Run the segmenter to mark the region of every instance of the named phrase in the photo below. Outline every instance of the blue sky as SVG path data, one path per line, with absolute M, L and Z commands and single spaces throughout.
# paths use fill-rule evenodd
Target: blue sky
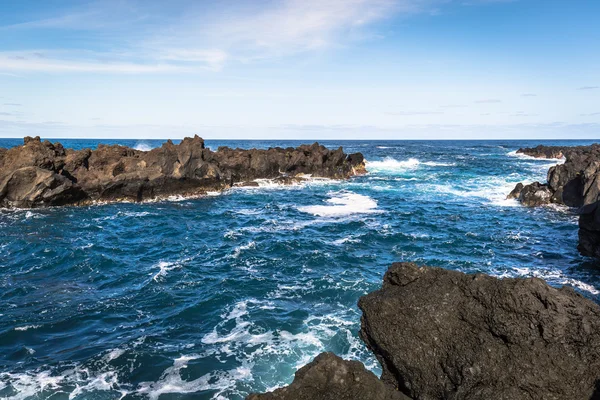
M 600 0 L 274 0 L 264 1 L 126 0 L 70 1 L 64 0 L 0 1 L 0 138 L 37 134 L 47 137 L 179 138 L 196 133 L 206 138 L 373 139 L 455 139 L 600 138 Z

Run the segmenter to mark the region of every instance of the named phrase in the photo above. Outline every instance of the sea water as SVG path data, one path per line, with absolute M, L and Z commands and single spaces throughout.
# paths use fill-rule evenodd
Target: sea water
M 271 390 L 291 382 L 294 372 L 321 352 L 329 350 L 347 359 L 358 359 L 378 375 L 379 365 L 358 337 L 360 314 L 356 304 L 359 297 L 380 287 L 383 274 L 393 261 L 409 261 L 468 272 L 481 272 L 502 277 L 540 277 L 555 285 L 570 285 L 597 302 L 600 298 L 600 270 L 595 262 L 577 254 L 577 217 L 573 210 L 558 206 L 527 208 L 505 198 L 517 182 L 545 181 L 548 168 L 564 160 L 540 160 L 515 154 L 517 148 L 542 143 L 519 141 L 326 141 L 324 145 L 366 155 L 368 174 L 345 181 L 314 179 L 302 185 L 280 186 L 263 179 L 259 187 L 238 188 L 197 199 L 174 198 L 170 201 L 22 210 L 0 210 L 0 399 L 241 399 L 250 392 Z M 260 141 L 206 141 L 208 147 L 266 148 L 296 146 L 302 142 Z M 161 141 L 103 140 L 102 143 L 119 143 L 145 150 L 160 146 Z M 67 148 L 96 147 L 98 140 L 61 140 Z M 0 139 L 0 147 L 18 146 L 23 140 Z M 579 145 L 588 141 L 542 142 L 546 144 Z

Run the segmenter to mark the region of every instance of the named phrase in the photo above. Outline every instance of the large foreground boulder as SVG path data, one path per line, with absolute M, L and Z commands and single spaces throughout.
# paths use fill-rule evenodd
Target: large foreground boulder
M 357 361 L 346 361 L 331 353 L 322 353 L 311 362 L 297 371 L 293 383 L 286 387 L 278 389 L 273 392 L 262 394 L 250 394 L 246 400 L 376 400 L 407 400 L 408 398 L 391 386 L 387 385 L 370 372 L 366 370 L 363 364 Z
M 536 278 L 522 279 L 499 279 L 482 274 L 470 275 L 445 269 L 421 267 L 411 263 L 398 263 L 392 265 L 385 275 L 382 289 L 360 298 L 359 306 L 363 312 L 360 336 L 379 359 L 383 369 L 382 380 L 415 399 L 592 399 L 600 381 L 600 307 L 568 287 L 557 289 Z
M 357 362 L 343 360 L 329 353 L 320 354 L 315 360 L 298 371 L 292 384 L 271 393 L 250 395 L 247 400 L 352 400 L 356 399 L 475 400 L 503 399 L 508 400 L 600 400 L 600 306 L 576 292 L 570 287 L 554 288 L 537 278 L 496 278 L 482 274 L 469 275 L 456 271 L 421 266 L 411 263 L 395 263 L 385 274 L 382 288 L 361 298 L 358 303 L 362 312 L 360 336 L 380 362 L 383 372 L 380 381 Z
M 274 179 L 283 184 L 301 181 L 308 175 L 318 177 L 345 179 L 365 172 L 364 157 L 359 153 L 346 155 L 341 147 L 335 150 L 330 150 L 318 144 L 300 146 L 296 148 L 272 148 L 265 150 L 250 149 L 246 150 L 221 147 L 215 152 L 205 147 L 203 139 L 197 136 L 185 139 L 177 145 L 169 140 L 160 147 L 146 152 L 119 145 L 108 146 L 100 144 L 96 150 L 87 149 L 79 150 L 66 149 L 59 143 L 42 142 L 39 137 L 25 137 L 23 145 L 9 149 L 0 149 L 0 207 L 38 207 L 71 204 L 86 204 L 97 201 L 139 201 L 162 198 L 174 195 L 191 196 L 224 189 L 240 183 L 261 179 Z

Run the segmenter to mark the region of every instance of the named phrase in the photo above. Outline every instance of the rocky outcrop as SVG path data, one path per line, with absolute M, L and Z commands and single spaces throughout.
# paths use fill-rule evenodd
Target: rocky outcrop
M 536 182 L 528 185 L 518 184 L 508 197 L 517 199 L 525 206 L 536 206 L 553 203 L 577 208 L 580 215 L 579 226 L 579 244 L 578 248 L 582 255 L 600 257 L 600 211 L 598 205 L 600 198 L 600 144 L 595 144 L 590 146 L 563 147 L 541 146 L 531 149 L 519 149 L 519 152 L 537 157 L 546 157 L 555 158 L 559 153 L 565 157 L 565 163 L 551 167 L 548 172 L 546 185 Z
M 535 182 L 528 185 L 524 185 L 521 183 L 517 184 L 514 190 L 506 197 L 510 199 L 518 199 L 524 206 L 533 207 L 551 203 L 552 193 L 548 186 L 539 183 L 539 182 Z
M 499 279 L 481 274 L 469 275 L 445 269 L 420 267 L 411 263 L 399 263 L 391 266 L 385 275 L 382 289 L 360 299 L 359 306 L 363 312 L 360 336 L 378 357 L 383 369 L 382 380 L 397 387 L 406 394 L 417 399 L 590 399 L 600 378 L 600 307 L 568 287 L 556 290 L 540 279 Z
M 42 142 L 39 138 L 25 137 L 23 145 L 9 149 L 0 149 L 0 207 L 37 207 L 73 204 L 87 204 L 93 202 L 131 201 L 136 202 L 175 195 L 186 196 L 200 195 L 210 191 L 217 191 L 258 179 L 274 179 L 283 184 L 298 182 L 308 176 L 343 179 L 365 172 L 364 157 L 359 153 L 346 155 L 341 147 L 336 150 L 330 150 L 316 143 L 310 146 L 304 145 L 297 148 L 271 148 L 267 150 L 246 150 L 221 147 L 215 152 L 205 148 L 203 139 L 196 137 L 185 139 L 177 145 L 169 140 L 160 147 L 149 151 L 142 151 L 118 145 L 109 146 L 99 145 L 97 149 L 72 150 L 66 149 L 59 143 Z
M 250 394 L 246 400 L 370 400 L 410 400 L 392 386 L 386 384 L 365 368 L 363 364 L 357 361 L 346 361 L 331 353 L 322 353 L 311 362 L 300 369 L 296 372 L 294 381 L 288 386 L 266 394 Z
M 521 148 L 516 151 L 517 154 L 521 154 L 536 158 L 557 159 L 565 157 L 566 153 L 573 151 L 585 151 L 591 148 L 600 148 L 600 144 L 594 144 L 590 146 L 551 146 L 539 145 L 535 147 L 531 148 Z
M 381 384 L 376 384 L 372 377 L 353 362 L 344 361 L 329 354 L 319 356 L 310 364 L 299 370 L 293 383 L 289 386 L 264 395 L 250 395 L 249 400 L 357 399 L 396 398 L 388 394 L 392 387 L 411 399 L 426 400 L 434 399 L 477 400 L 500 399 L 562 399 L 587 400 L 600 398 L 600 306 L 568 287 L 554 288 L 537 278 L 499 279 L 482 274 L 472 275 L 440 268 L 422 267 L 412 263 L 396 263 L 391 266 L 385 275 L 382 288 L 361 298 L 358 303 L 362 313 L 360 336 L 377 357 L 382 367 Z

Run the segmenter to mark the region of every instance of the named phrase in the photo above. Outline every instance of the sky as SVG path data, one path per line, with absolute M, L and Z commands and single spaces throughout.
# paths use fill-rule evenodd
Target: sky
M 169 0 L 8 0 L 0 2 L 0 137 L 22 137 L 29 134 L 50 137 L 176 139 L 196 134 L 208 139 L 597 139 L 600 133 L 600 0 Z

